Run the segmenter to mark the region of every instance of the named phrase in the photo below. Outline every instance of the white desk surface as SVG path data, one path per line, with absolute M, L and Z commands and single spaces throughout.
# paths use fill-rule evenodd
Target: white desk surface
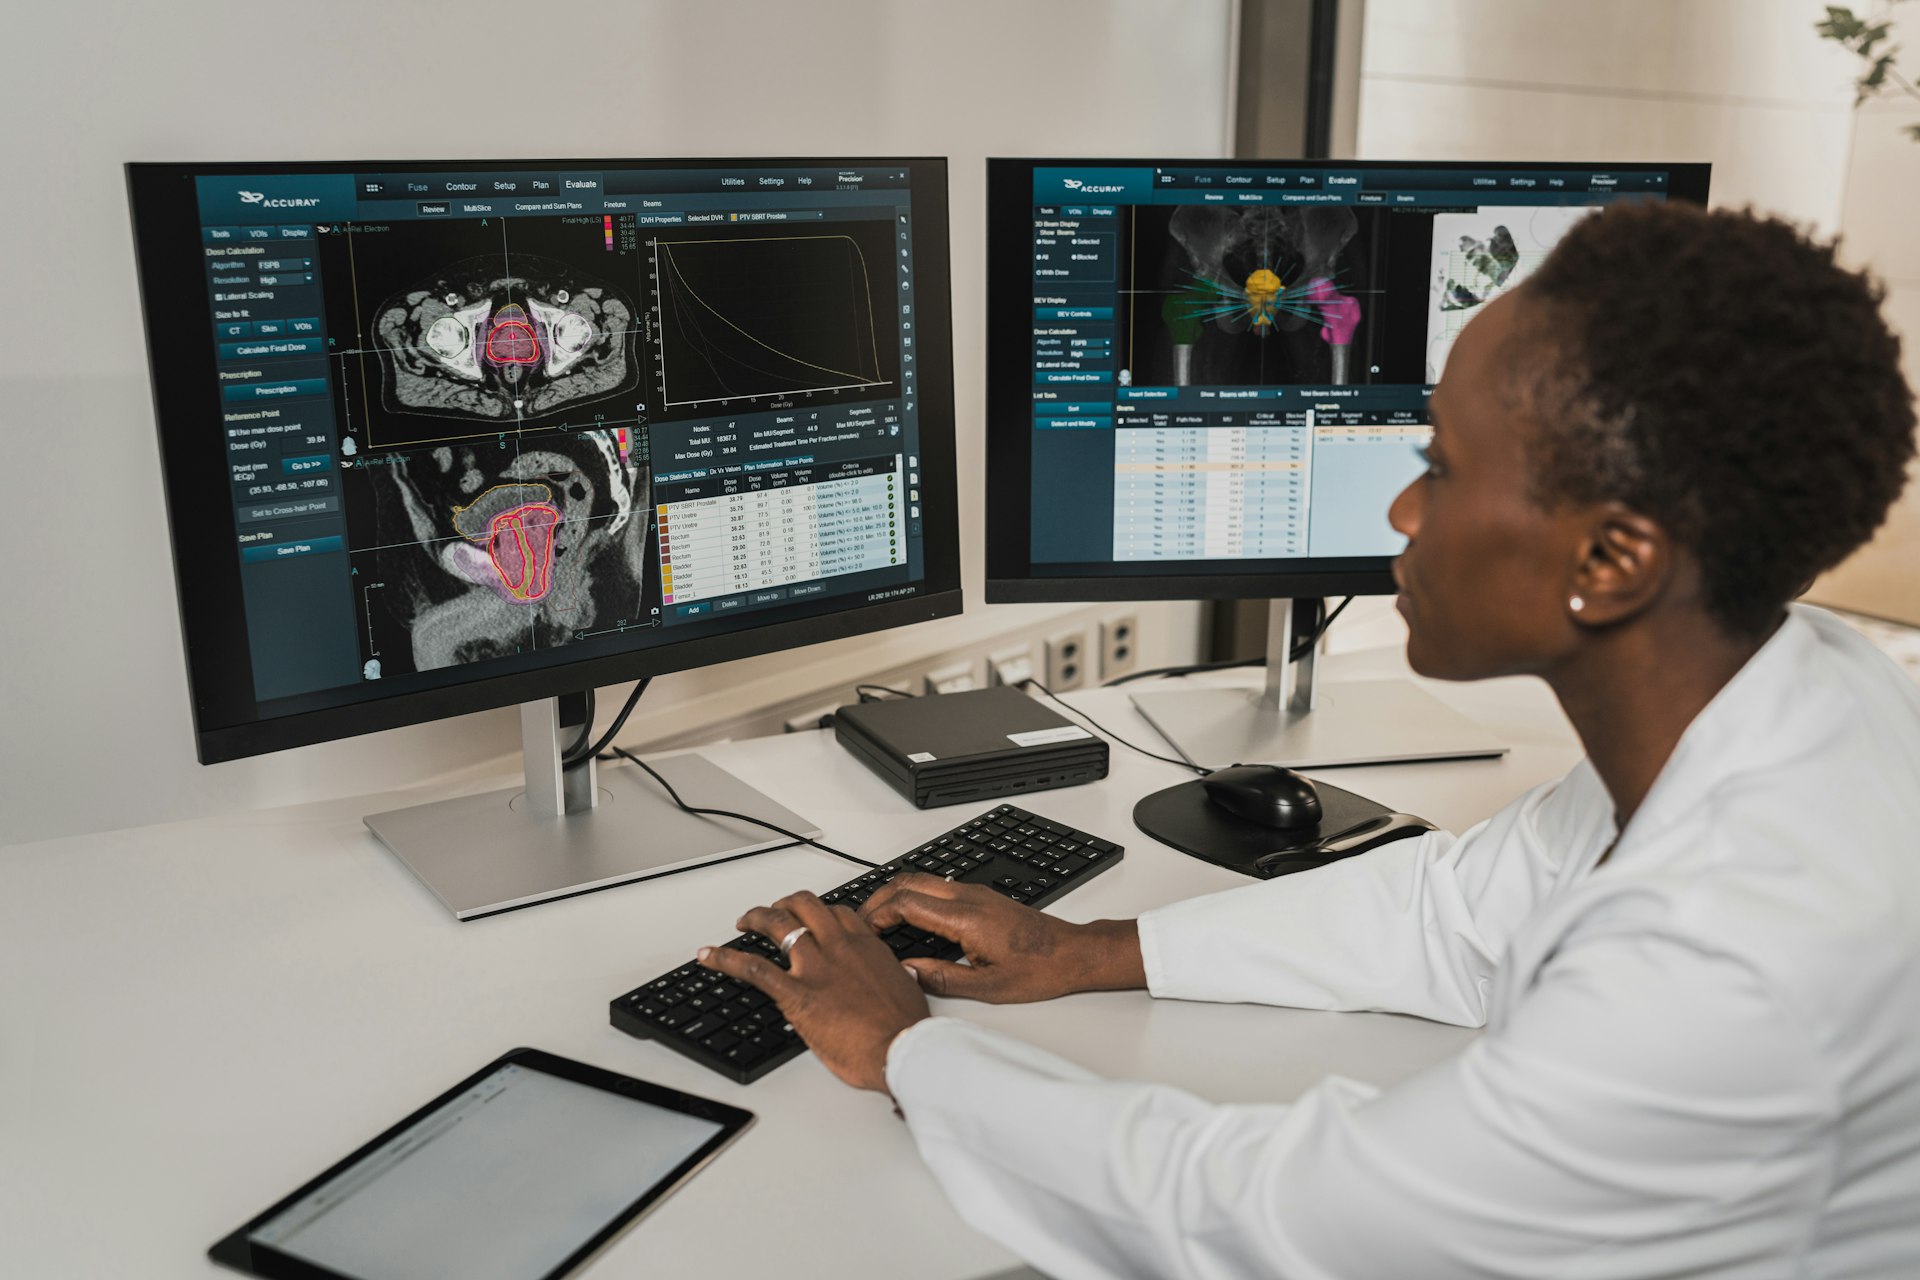
M 0 854 L 0 1272 L 25 1277 L 163 1277 L 225 1274 L 204 1258 L 210 1243 L 505 1049 L 529 1045 L 751 1109 L 760 1119 L 738 1143 L 589 1267 L 592 1277 L 718 1275 L 780 1243 L 781 1280 L 873 1274 L 908 1263 L 925 1280 L 986 1275 L 1017 1261 L 952 1212 L 883 1097 L 844 1088 L 808 1055 L 743 1088 L 608 1025 L 608 1000 L 730 935 L 739 910 L 801 888 L 825 890 L 853 874 L 851 865 L 813 850 L 789 850 L 464 924 L 456 922 L 362 826 L 361 815 L 439 796 L 422 790 L 17 846 Z M 1462 1046 L 1471 1032 L 1401 1017 L 1151 1001 L 1144 993 L 1098 993 L 1017 1008 L 935 1001 L 936 1009 L 1002 1028 L 1108 1075 L 1171 1082 L 1218 1101 L 1290 1101 L 1329 1072 L 1390 1085 Z M 1337 770 L 1337 784 L 1460 831 L 1530 786 L 1571 768 L 1579 748 L 1543 685 L 1511 680 L 1430 689 L 1514 746 L 1506 759 Z M 822 826 L 825 840 L 880 861 L 989 809 L 985 803 L 918 811 L 847 755 L 823 732 L 708 747 L 708 756 Z M 1054 906 L 1065 919 L 1129 917 L 1161 903 L 1249 882 L 1147 840 L 1129 820 L 1138 797 L 1183 779 L 1180 771 L 1115 746 L 1107 781 L 1023 799 L 1035 811 L 1124 843 L 1124 862 Z M 1154 749 L 1165 749 L 1118 689 L 1071 699 L 1111 729 Z M 1323 661 L 1324 679 L 1391 673 L 1398 654 L 1370 653 Z

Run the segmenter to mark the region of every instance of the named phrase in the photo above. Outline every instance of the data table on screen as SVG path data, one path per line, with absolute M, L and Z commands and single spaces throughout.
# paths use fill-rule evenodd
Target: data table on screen
M 790 597 L 805 595 L 796 584 L 903 564 L 904 491 L 898 458 L 875 461 L 820 483 L 743 485 L 732 491 L 658 506 L 658 514 L 665 602 L 679 609 L 693 602 L 784 589 Z
M 1127 428 L 1116 432 L 1114 559 L 1278 558 L 1305 554 L 1310 483 L 1308 426 L 1167 427 Z

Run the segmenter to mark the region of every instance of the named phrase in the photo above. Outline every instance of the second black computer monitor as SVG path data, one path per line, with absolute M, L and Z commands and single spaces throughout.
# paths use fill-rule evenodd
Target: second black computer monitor
M 1388 565 L 1402 544 L 1385 519 L 1392 497 L 1421 470 L 1426 398 L 1459 334 L 1488 301 L 1523 281 L 1573 223 L 1617 199 L 1706 200 L 1707 165 L 1024 159 L 989 161 L 988 402 L 989 505 L 987 599 L 1005 601 L 1272 597 L 1391 592 Z

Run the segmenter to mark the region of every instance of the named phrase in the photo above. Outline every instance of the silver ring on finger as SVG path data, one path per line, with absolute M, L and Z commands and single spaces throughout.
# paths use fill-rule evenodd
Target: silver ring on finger
M 792 948 L 799 940 L 811 931 L 806 925 L 799 925 L 785 935 L 780 941 L 778 945 L 783 956 L 790 955 Z

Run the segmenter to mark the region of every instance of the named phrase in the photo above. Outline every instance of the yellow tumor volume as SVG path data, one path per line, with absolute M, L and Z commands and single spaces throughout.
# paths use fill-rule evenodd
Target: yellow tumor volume
M 1244 290 L 1255 329 L 1271 327 L 1274 321 L 1275 303 L 1282 289 L 1282 283 L 1279 277 L 1269 269 L 1262 267 L 1251 273 L 1246 279 Z

